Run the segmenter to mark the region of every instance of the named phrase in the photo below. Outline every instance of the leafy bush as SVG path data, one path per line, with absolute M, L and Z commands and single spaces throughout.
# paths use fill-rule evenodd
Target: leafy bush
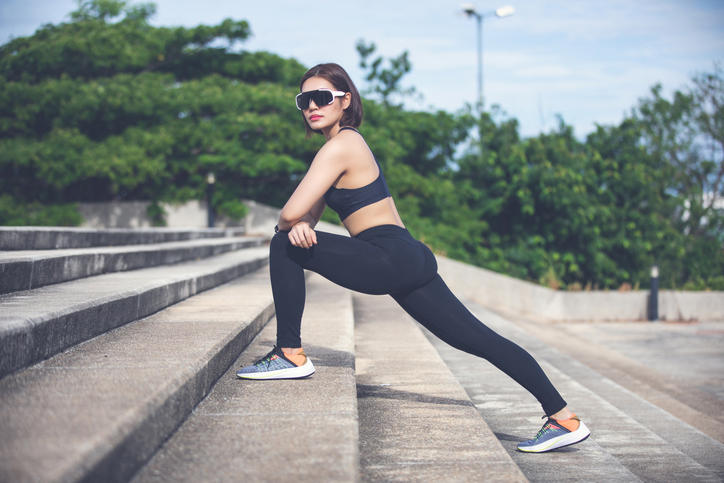
M 0 225 L 15 226 L 77 226 L 81 224 L 83 220 L 76 205 L 72 203 L 64 204 L 55 204 L 47 205 L 36 202 L 28 203 L 19 203 L 7 195 L 0 195 Z

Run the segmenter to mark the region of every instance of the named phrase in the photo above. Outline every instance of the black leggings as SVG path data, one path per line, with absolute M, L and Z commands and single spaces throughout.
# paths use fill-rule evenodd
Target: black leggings
M 305 300 L 305 282 L 303 269 L 311 270 L 348 289 L 369 294 L 390 294 L 407 313 L 438 337 L 453 347 L 486 359 L 515 380 L 537 398 L 548 416 L 565 407 L 565 402 L 533 357 L 518 345 L 500 336 L 477 319 L 452 293 L 437 273 L 437 264 L 431 251 L 422 243 L 414 239 L 407 230 L 395 225 L 381 225 L 366 230 L 351 238 L 316 230 L 318 244 L 308 249 L 293 246 L 289 241 L 287 231 L 281 231 L 272 238 L 270 249 L 270 273 L 277 320 L 277 346 L 282 347 L 301 347 L 300 329 Z

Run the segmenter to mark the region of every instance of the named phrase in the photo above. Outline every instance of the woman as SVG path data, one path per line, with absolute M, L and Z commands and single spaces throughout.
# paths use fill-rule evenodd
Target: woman
M 314 373 L 314 366 L 303 350 L 300 335 L 301 318 L 305 302 L 304 269 L 311 270 L 348 289 L 370 294 L 389 294 L 414 318 L 438 337 L 454 347 L 488 360 L 523 386 L 539 400 L 548 419 L 535 438 L 517 445 L 520 451 L 543 452 L 583 441 L 591 433 L 569 408 L 534 359 L 522 348 L 492 331 L 471 314 L 451 292 L 437 273 L 437 264 L 430 250 L 410 235 L 399 216 L 379 165 L 357 129 L 362 119 L 362 104 L 357 90 L 346 72 L 336 64 L 320 64 L 309 70 L 302 78 L 296 103 L 302 114 L 308 135 L 314 132 L 323 134 L 327 140 L 313 160 L 306 174 L 282 210 L 270 247 L 270 273 L 277 320 L 277 343 L 273 350 L 254 364 L 240 369 L 236 376 L 247 379 L 278 379 L 306 377 Z M 325 202 L 336 211 L 352 237 L 348 237 L 313 230 L 325 207 Z

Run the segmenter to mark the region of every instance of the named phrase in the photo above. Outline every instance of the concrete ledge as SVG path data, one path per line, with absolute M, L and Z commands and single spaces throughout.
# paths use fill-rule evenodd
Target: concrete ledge
M 238 481 L 355 482 L 358 478 L 358 431 L 354 367 L 355 361 L 351 295 L 347 291 L 313 273 L 307 283 L 307 303 L 303 318 L 303 343 L 317 371 L 311 378 L 296 380 L 261 381 L 242 381 L 235 377 L 236 368 L 249 364 L 269 351 L 275 342 L 276 324 L 270 323 L 221 379 L 208 396 L 133 480 L 137 483 L 159 482 Z
M 268 264 L 268 247 L 258 247 L 224 254 L 194 262 L 102 275 L 0 296 L 0 377 L 11 372 L 48 357 L 70 346 L 119 326 L 146 316 L 204 290 L 222 284 Z
M 0 382 L 0 481 L 127 481 L 190 413 L 274 313 L 267 269 L 262 269 L 232 282 L 189 299 L 154 315 L 109 332 L 34 366 L 6 377 Z
M 148 209 L 151 204 L 151 201 L 112 201 L 108 202 L 85 202 L 77 203 L 78 209 L 84 221 L 82 226 L 94 228 L 141 228 L 154 226 L 153 220 L 148 216 Z M 163 202 L 158 204 L 164 213 L 165 226 L 179 228 L 204 228 L 208 226 L 208 209 L 206 201 L 194 200 L 181 203 L 171 203 Z M 239 222 L 218 214 L 215 217 L 215 223 L 217 227 L 238 226 Z M 246 204 L 247 200 L 242 200 Z
M 57 227 L 5 227 L 0 227 L 0 250 L 36 250 L 74 248 L 84 248 L 96 246 L 131 245 L 157 243 L 229 236 L 239 236 L 245 234 L 245 229 L 240 227 L 234 228 L 189 229 L 151 228 L 125 229 L 104 229 Z
M 84 220 L 82 227 L 93 228 L 144 228 L 152 227 L 153 223 L 146 212 L 151 202 L 145 201 L 118 201 L 116 202 L 100 202 L 78 203 L 78 208 Z M 278 220 L 280 209 L 259 203 L 253 200 L 243 199 L 243 203 L 248 209 L 247 215 L 241 220 L 232 220 L 222 215 L 217 215 L 215 221 L 216 227 L 242 227 L 248 233 L 261 233 L 267 235 L 273 232 L 273 228 Z M 196 228 L 201 229 L 207 227 L 208 217 L 208 207 L 205 201 L 192 200 L 184 203 L 160 203 L 161 207 L 165 213 L 166 226 L 170 228 L 183 229 Z
M 666 290 L 661 292 L 659 301 L 661 318 L 668 320 L 681 320 L 720 321 L 724 320 L 724 292 L 720 291 L 702 292 L 670 291 Z
M 262 237 L 254 237 L 240 238 L 222 238 L 141 245 L 38 251 L 16 251 L 0 253 L 0 294 L 21 290 L 28 290 L 42 286 L 102 274 L 183 262 L 187 260 L 205 258 L 231 251 L 259 245 L 268 240 Z
M 539 320 L 553 320 L 570 321 L 643 320 L 647 319 L 648 291 L 633 291 L 627 292 L 607 291 L 575 292 L 557 291 L 437 255 L 437 259 L 440 273 L 447 284 L 460 298 L 469 299 L 498 311 L 517 316 Z M 724 292 L 693 292 L 661 290 L 659 294 L 659 318 L 663 320 L 724 320 Z

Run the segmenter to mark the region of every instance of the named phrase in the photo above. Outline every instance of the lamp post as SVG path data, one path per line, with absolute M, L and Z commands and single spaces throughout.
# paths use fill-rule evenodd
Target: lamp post
M 478 107 L 482 111 L 484 99 L 483 96 L 483 65 L 482 42 L 482 36 L 483 20 L 487 17 L 494 16 L 501 18 L 513 15 L 515 11 L 514 7 L 508 5 L 489 12 L 481 13 L 476 10 L 473 4 L 462 4 L 463 12 L 469 17 L 474 17 L 477 21 L 477 39 L 478 69 Z
M 214 172 L 209 172 L 206 179 L 207 181 L 207 224 L 209 228 L 213 228 L 215 220 L 214 219 L 214 213 L 212 201 L 215 182 L 216 180 Z
M 649 296 L 648 317 L 648 321 L 657 321 L 659 318 L 658 296 L 659 286 L 659 269 L 657 265 L 653 265 L 651 269 L 651 287 Z

